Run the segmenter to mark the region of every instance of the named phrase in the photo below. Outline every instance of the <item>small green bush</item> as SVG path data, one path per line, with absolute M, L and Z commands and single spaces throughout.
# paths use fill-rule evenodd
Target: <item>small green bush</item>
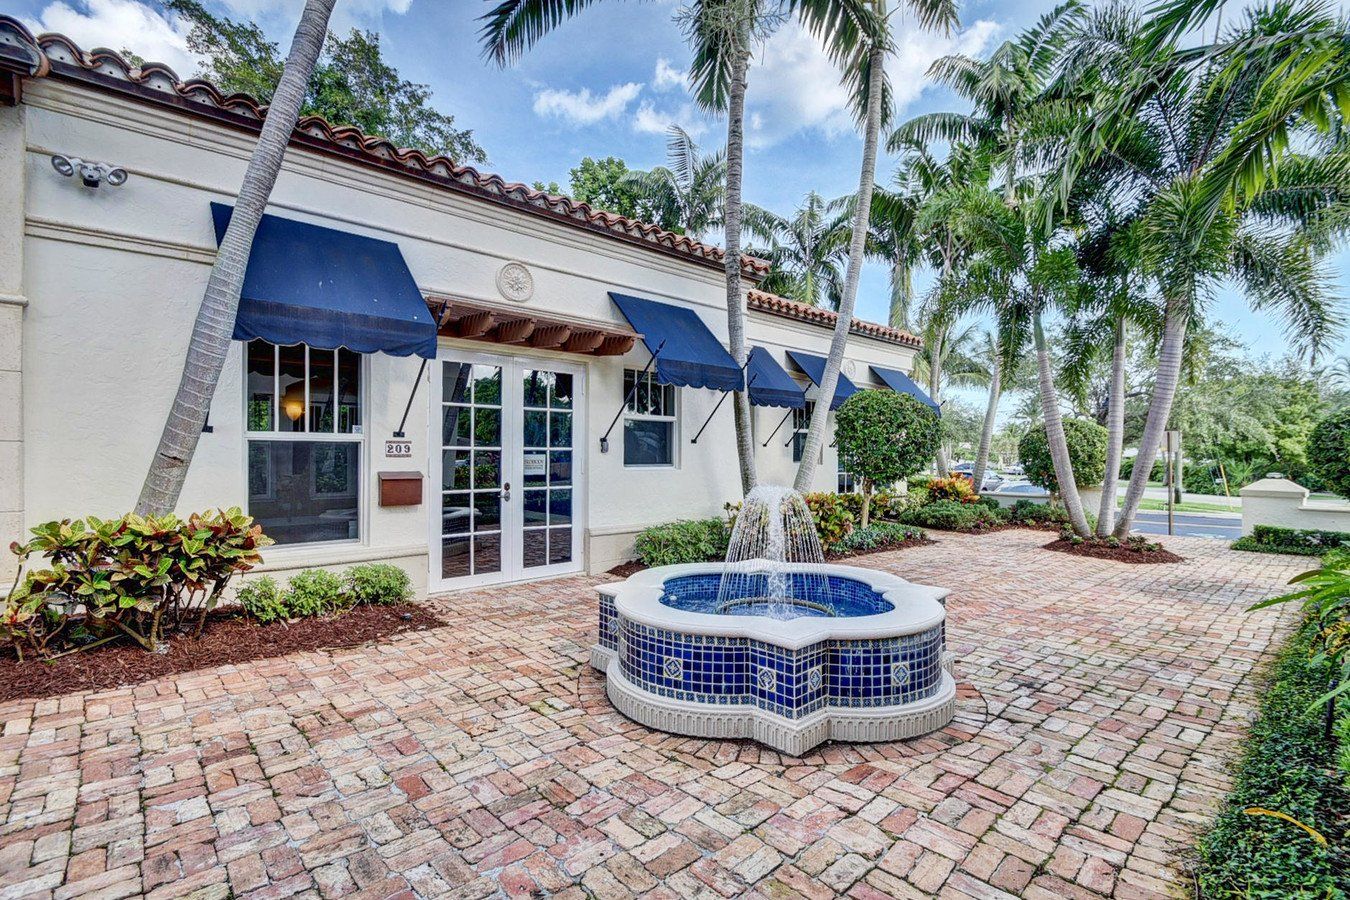
M 712 518 L 700 520 L 685 520 L 652 527 L 640 532 L 635 541 L 637 555 L 640 561 L 648 566 L 660 566 L 684 563 L 720 560 L 725 558 L 729 540 L 728 524 L 722 519 Z
M 1014 524 L 1035 527 L 1051 526 L 1062 527 L 1069 524 L 1068 512 L 1061 507 L 1036 502 L 1026 499 L 1019 499 L 1008 510 L 1009 521 Z
M 355 603 L 385 605 L 401 603 L 410 600 L 413 594 L 410 575 L 400 567 L 385 563 L 372 563 L 354 566 L 345 572 L 346 588 Z
M 846 553 L 876 550 L 901 544 L 914 539 L 923 537 L 922 532 L 916 528 L 892 522 L 874 522 L 867 527 L 854 530 L 843 538 L 831 548 L 836 553 Z
M 812 492 L 804 495 L 804 499 L 812 515 L 823 549 L 829 550 L 854 529 L 856 519 L 839 494 L 827 492 Z
M 940 500 L 914 507 L 905 511 L 900 518 L 903 523 L 929 528 L 958 531 L 982 531 L 1006 523 L 1006 511 L 992 509 L 981 503 L 964 503 L 948 500 Z
M 243 583 L 237 592 L 236 597 L 246 614 L 264 625 L 287 617 L 287 607 L 281 591 L 274 579 L 266 575 Z
M 1238 539 L 1231 545 L 1232 549 L 1249 551 L 1314 556 L 1319 556 L 1331 550 L 1350 547 L 1350 533 L 1328 530 L 1296 529 L 1256 524 L 1252 534 Z
M 1309 436 L 1307 446 L 1307 456 L 1312 473 L 1331 491 L 1350 499 L 1350 408 L 1326 417 L 1319 421 Z
M 300 617 L 324 615 L 341 610 L 348 605 L 344 600 L 343 579 L 331 571 L 320 569 L 303 570 L 291 578 L 284 594 L 284 601 L 290 617 Z
M 1100 485 L 1105 472 L 1107 433 L 1105 428 L 1090 420 L 1072 418 L 1063 420 L 1066 445 L 1075 480 L 1079 487 L 1094 487 Z M 1059 488 L 1044 426 L 1028 431 L 1018 443 L 1019 456 L 1028 480 L 1057 494 Z
M 1198 895 L 1206 897 L 1345 897 L 1343 873 L 1350 870 L 1344 828 L 1350 814 L 1350 794 L 1336 772 L 1336 746 L 1323 738 L 1322 708 L 1310 709 L 1310 704 L 1325 692 L 1331 668 L 1324 658 L 1313 653 L 1315 628 L 1305 624 L 1280 654 L 1236 772 L 1234 787 L 1210 831 L 1199 845 Z M 1271 816 L 1244 812 L 1254 807 L 1283 813 L 1320 832 L 1330 843 L 1324 848 L 1298 826 Z

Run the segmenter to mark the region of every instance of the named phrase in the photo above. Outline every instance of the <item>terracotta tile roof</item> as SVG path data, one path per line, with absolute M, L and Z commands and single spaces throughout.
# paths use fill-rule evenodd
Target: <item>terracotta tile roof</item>
M 418 150 L 398 147 L 384 138 L 368 135 L 354 127 L 333 125 L 321 117 L 307 115 L 299 120 L 291 143 L 341 156 L 523 210 L 545 215 L 574 225 L 721 268 L 725 253 L 721 248 L 564 197 L 553 195 L 456 163 L 444 156 L 429 156 Z M 86 52 L 64 35 L 51 33 L 33 36 L 19 20 L 0 14 L 0 71 L 31 77 L 59 77 L 161 103 L 251 130 L 259 130 L 267 108 L 248 94 L 225 95 L 214 85 L 202 79 L 180 80 L 172 69 L 156 62 L 137 67 L 112 50 L 98 48 Z M 742 274 L 756 280 L 768 273 L 768 262 L 743 255 Z
M 830 328 L 835 327 L 838 317 L 836 312 L 790 300 L 781 296 L 751 289 L 747 296 L 747 305 L 750 310 L 757 310 Z M 922 347 L 921 338 L 902 330 L 881 324 L 853 318 L 850 327 L 850 332 L 918 349 Z

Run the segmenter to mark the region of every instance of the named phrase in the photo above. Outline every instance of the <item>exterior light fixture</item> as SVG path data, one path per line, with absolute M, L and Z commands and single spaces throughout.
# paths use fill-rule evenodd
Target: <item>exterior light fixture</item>
M 79 158 L 56 154 L 51 157 L 51 163 L 54 170 L 59 174 L 66 177 L 78 176 L 85 187 L 96 189 L 104 182 L 111 187 L 119 187 L 127 181 L 129 175 L 125 169 L 104 163 L 83 160 Z
M 297 422 L 304 415 L 305 407 L 304 386 L 303 382 L 295 381 L 283 393 L 281 404 L 281 410 L 291 422 Z

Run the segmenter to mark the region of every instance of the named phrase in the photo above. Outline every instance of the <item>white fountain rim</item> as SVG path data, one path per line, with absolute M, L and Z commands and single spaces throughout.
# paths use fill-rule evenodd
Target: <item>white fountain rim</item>
M 625 581 L 601 589 L 614 598 L 617 613 L 625 619 L 653 628 L 705 636 L 747 638 L 787 649 L 796 649 L 826 640 L 862 640 L 898 637 L 924 632 L 942 624 L 946 613 L 940 601 L 950 593 L 949 589 L 916 584 L 889 573 L 835 564 L 792 564 L 791 569 L 847 578 L 864 583 L 893 605 L 893 610 L 868 616 L 842 617 L 804 617 L 782 621 L 764 617 L 700 613 L 661 604 L 665 582 L 673 578 L 702 574 L 722 574 L 725 563 L 691 563 L 652 568 L 634 574 Z M 753 564 L 744 561 L 734 564 L 739 567 Z M 765 560 L 765 567 L 781 565 Z

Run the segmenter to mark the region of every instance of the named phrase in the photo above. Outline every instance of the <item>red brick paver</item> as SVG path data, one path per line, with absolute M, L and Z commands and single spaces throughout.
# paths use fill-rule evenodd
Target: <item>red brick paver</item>
M 596 579 L 578 577 L 435 598 L 450 627 L 349 650 L 304 653 L 151 681 L 132 688 L 0 705 L 0 897 L 388 897 L 413 896 L 774 897 L 1149 897 L 1180 890 L 1186 853 L 1227 786 L 1225 771 L 1258 697 L 1255 671 L 1290 625 L 1292 610 L 1244 611 L 1307 565 L 1292 558 L 1230 552 L 1216 541 L 1169 539 L 1190 560 L 1182 565 L 1132 567 L 1042 551 L 1045 534 L 1014 531 L 978 537 L 943 536 L 937 545 L 859 560 L 921 582 L 953 586 L 948 633 L 962 690 L 958 718 L 941 734 L 891 745 L 827 745 L 798 760 L 746 743 L 681 739 L 636 726 L 613 711 L 586 660 L 594 636 Z

